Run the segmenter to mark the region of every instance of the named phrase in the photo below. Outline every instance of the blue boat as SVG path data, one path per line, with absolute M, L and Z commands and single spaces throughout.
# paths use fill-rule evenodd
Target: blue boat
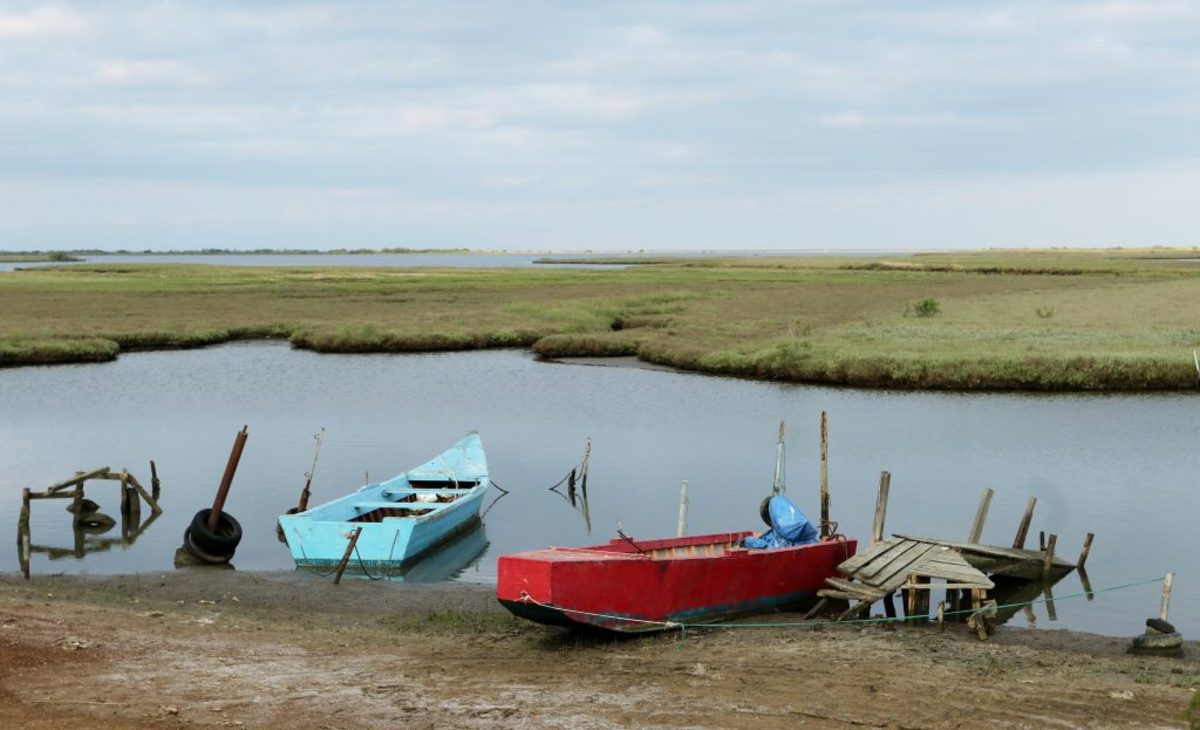
M 280 516 L 279 522 L 297 567 L 333 566 L 340 562 L 355 528 L 362 528 L 350 566 L 398 568 L 417 559 L 423 554 L 476 526 L 483 498 L 490 485 L 487 463 L 479 435 L 473 431 L 445 452 L 428 462 L 383 482 L 368 484 L 348 495 L 299 513 Z

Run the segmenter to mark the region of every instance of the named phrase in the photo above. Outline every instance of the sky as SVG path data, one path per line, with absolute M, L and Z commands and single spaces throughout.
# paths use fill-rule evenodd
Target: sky
M 1114 2 L 743 1 L 558 2 L 205 1 L 36 3 L 0 0 L 0 250 L 63 249 L 454 247 L 509 250 L 914 249 L 1002 247 L 1200 245 L 1200 2 L 1165 0 Z

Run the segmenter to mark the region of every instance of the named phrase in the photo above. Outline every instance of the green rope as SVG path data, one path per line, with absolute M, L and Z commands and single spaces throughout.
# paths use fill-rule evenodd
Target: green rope
M 936 613 L 903 617 L 877 617 L 861 619 L 850 619 L 842 621 L 826 620 L 793 622 L 733 623 L 724 622 L 679 624 L 680 631 L 685 631 L 687 627 L 696 628 L 770 628 L 793 627 L 813 627 L 827 625 L 836 625 L 884 623 L 936 618 Z M 1126 583 L 1095 590 L 1055 597 L 1055 601 L 1066 600 L 1147 585 L 1164 581 L 1165 575 L 1155 578 Z M 979 609 L 966 609 L 944 612 L 943 616 L 963 614 L 974 614 L 986 611 L 1023 607 L 1046 602 L 1052 599 L 1040 598 L 1029 601 L 991 606 Z

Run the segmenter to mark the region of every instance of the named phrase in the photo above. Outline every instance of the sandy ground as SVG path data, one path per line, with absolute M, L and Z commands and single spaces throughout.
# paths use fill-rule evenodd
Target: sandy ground
M 1127 640 L 1067 632 L 1001 628 L 988 642 L 980 642 L 963 626 L 931 628 L 744 629 L 613 639 L 518 622 L 495 603 L 490 588 L 464 585 L 423 586 L 323 579 L 290 573 L 260 574 L 194 569 L 162 574 L 97 578 L 60 577 L 0 578 L 0 728 L 282 727 L 297 728 L 598 728 L 621 727 L 711 728 L 852 727 L 1178 727 L 1200 681 L 1200 653 L 1190 641 L 1182 659 L 1127 656 Z

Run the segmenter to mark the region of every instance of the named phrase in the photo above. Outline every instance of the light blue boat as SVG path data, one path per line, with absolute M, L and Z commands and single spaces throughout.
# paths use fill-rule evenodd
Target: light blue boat
M 349 543 L 349 536 L 358 526 L 362 529 L 349 565 L 368 567 L 400 567 L 450 539 L 472 528 L 478 523 L 481 504 L 490 484 L 487 462 L 479 435 L 473 431 L 445 452 L 428 462 L 382 482 L 364 485 L 356 492 L 299 513 L 280 516 L 279 522 L 297 567 L 333 566 L 340 562 Z

